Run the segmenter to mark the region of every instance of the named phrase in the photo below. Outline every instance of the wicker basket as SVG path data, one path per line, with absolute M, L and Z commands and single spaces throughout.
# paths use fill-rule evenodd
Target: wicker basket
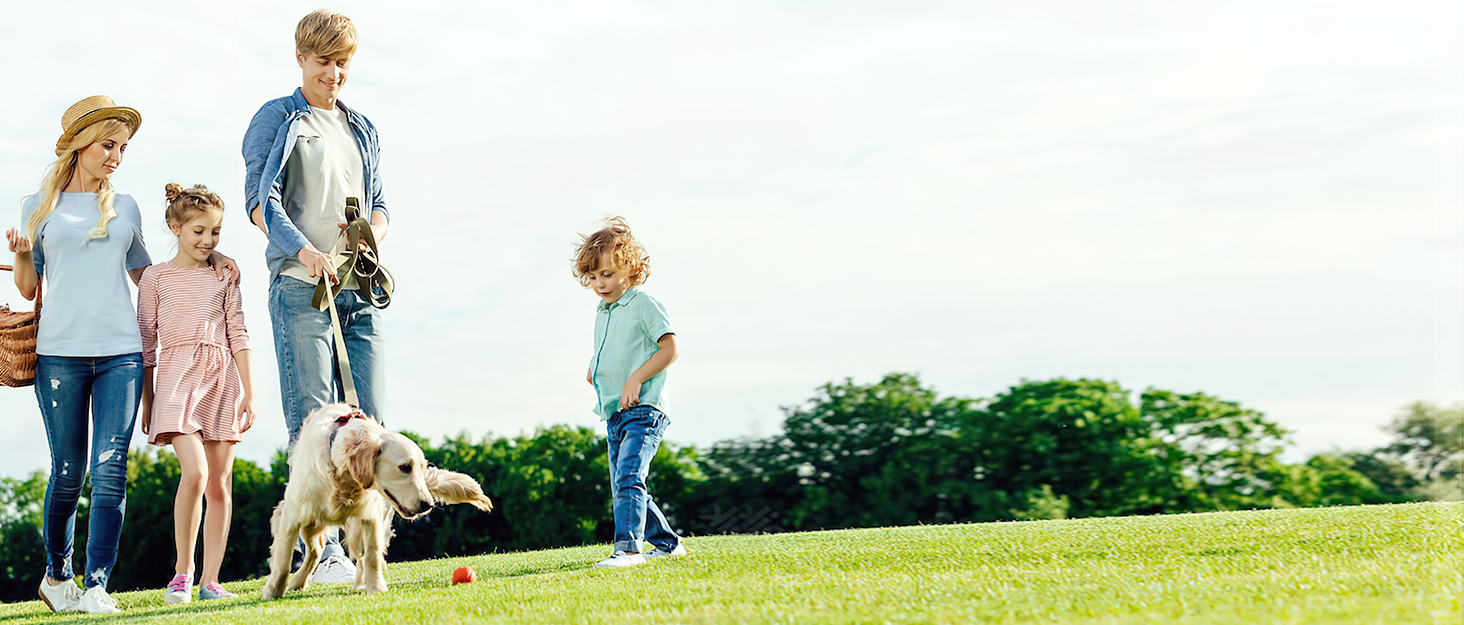
M 0 305 L 0 385 L 12 387 L 21 387 L 33 385 L 37 361 L 36 349 L 39 315 L 41 305 L 40 288 L 38 283 L 34 311 L 11 311 L 9 305 Z M 13 267 L 6 265 L 0 265 L 0 270 L 13 271 Z

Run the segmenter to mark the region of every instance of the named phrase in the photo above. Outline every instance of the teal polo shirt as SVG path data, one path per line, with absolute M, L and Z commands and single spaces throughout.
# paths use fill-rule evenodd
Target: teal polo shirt
M 594 351 L 590 366 L 594 385 L 598 398 L 595 411 L 604 421 L 620 410 L 619 403 L 625 385 L 631 374 L 659 350 L 657 342 L 663 335 L 675 334 L 664 307 L 660 302 L 649 295 L 632 288 L 614 303 L 608 304 L 602 301 L 597 308 L 594 338 Z M 665 413 L 667 397 L 664 387 L 666 374 L 665 369 L 645 382 L 641 388 L 640 405 L 653 406 Z

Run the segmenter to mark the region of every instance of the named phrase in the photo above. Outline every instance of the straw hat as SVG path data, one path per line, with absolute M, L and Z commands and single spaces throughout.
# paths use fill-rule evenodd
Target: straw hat
M 117 119 L 123 122 L 129 127 L 131 134 L 135 136 L 141 124 L 141 117 L 139 112 L 133 108 L 116 106 L 114 101 L 110 97 L 98 95 L 86 98 L 69 107 L 61 118 L 63 132 L 56 144 L 56 156 L 61 156 L 72 139 L 83 129 L 97 122 L 107 119 Z

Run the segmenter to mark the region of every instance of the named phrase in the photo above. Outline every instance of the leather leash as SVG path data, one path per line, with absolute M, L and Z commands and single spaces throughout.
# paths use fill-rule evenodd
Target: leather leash
M 361 214 L 357 198 L 351 197 L 346 200 L 345 216 L 348 224 L 332 248 L 330 256 L 333 260 L 340 252 L 342 244 L 346 245 L 347 258 L 336 267 L 336 284 L 330 284 L 330 277 L 322 274 L 312 299 L 312 304 L 316 309 L 330 313 L 338 366 L 346 403 L 353 408 L 359 408 L 359 400 L 351 371 L 340 319 L 334 300 L 344 286 L 347 276 L 354 272 L 359 293 L 365 293 L 367 302 L 375 308 L 384 309 L 389 305 L 394 287 L 392 276 L 380 263 L 376 240 L 369 223 Z M 360 242 L 366 242 L 367 250 L 360 250 Z

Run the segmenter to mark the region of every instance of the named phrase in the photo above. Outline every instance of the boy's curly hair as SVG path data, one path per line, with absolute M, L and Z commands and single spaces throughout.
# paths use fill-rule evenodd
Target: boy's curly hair
M 647 280 L 651 272 L 648 255 L 645 249 L 633 236 L 626 220 L 621 217 L 607 215 L 603 221 L 607 225 L 589 236 L 583 235 L 572 264 L 572 273 L 584 287 L 588 288 L 594 272 L 598 270 L 601 256 L 606 252 L 610 253 L 611 261 L 617 269 L 626 271 L 631 286 L 638 286 Z

